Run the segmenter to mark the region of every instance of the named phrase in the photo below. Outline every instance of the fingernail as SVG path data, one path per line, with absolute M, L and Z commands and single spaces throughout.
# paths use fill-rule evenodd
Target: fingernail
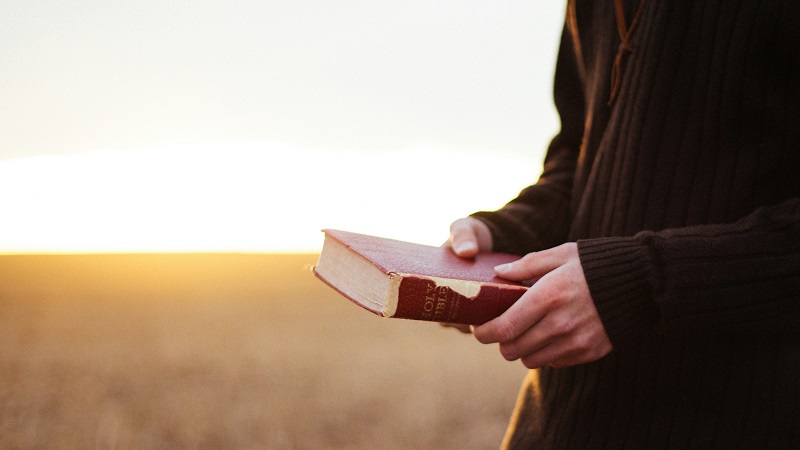
M 507 263 L 496 266 L 494 269 L 497 271 L 501 271 L 502 272 L 511 270 L 513 267 L 513 263 Z
M 462 254 L 466 252 L 474 251 L 477 247 L 475 243 L 471 241 L 461 242 L 455 249 L 456 254 Z

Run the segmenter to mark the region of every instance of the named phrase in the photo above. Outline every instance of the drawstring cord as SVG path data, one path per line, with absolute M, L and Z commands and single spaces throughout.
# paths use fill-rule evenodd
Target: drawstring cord
M 615 0 L 616 22 L 618 31 L 621 41 L 614 62 L 612 72 L 612 84 L 610 98 L 608 102 L 608 106 L 613 105 L 619 93 L 622 77 L 624 58 L 634 50 L 632 35 L 637 25 L 643 9 L 644 4 L 644 0 L 640 1 L 630 26 L 627 26 L 625 16 L 622 0 Z

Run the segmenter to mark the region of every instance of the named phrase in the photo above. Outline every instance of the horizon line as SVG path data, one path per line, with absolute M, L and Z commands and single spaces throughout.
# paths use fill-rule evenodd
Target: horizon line
M 0 257 L 7 256 L 102 256 L 106 255 L 111 256 L 124 256 L 128 255 L 132 256 L 141 255 L 212 255 L 240 255 L 244 256 L 249 255 L 295 255 L 299 256 L 308 255 L 319 255 L 320 251 L 291 251 L 287 250 L 277 251 L 246 251 L 224 250 L 193 250 L 177 251 L 171 250 L 149 251 L 73 251 L 69 252 L 59 251 L 16 251 L 8 252 L 0 250 Z

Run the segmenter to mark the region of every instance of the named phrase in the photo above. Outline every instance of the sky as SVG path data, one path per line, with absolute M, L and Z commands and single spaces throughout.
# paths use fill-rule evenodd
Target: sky
M 263 1 L 44 0 L 2 2 L 0 8 L 0 173 L 0 253 L 174 251 L 315 251 L 320 246 L 321 228 L 339 228 L 432 244 L 446 238 L 448 222 L 476 210 L 498 208 L 538 175 L 545 146 L 558 127 L 551 96 L 553 67 L 565 8 L 562 2 L 408 0 L 403 2 L 296 0 Z

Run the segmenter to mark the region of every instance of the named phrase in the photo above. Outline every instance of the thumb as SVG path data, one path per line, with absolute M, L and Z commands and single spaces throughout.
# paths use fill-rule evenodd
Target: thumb
M 450 225 L 450 237 L 449 241 L 452 249 L 459 256 L 468 258 L 473 257 L 481 251 L 486 251 L 491 249 L 491 235 L 487 226 L 483 223 L 473 218 L 468 217 L 457 220 Z

